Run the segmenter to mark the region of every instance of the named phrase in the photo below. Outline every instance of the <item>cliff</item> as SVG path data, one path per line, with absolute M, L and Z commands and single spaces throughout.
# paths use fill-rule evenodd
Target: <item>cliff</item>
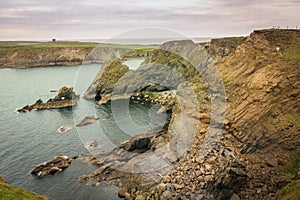
M 300 30 L 274 30 L 256 30 L 249 36 L 245 38 L 213 40 L 208 49 L 208 53 L 214 58 L 214 62 L 203 62 L 199 69 L 201 74 L 189 70 L 190 64 L 195 65 L 192 61 L 198 61 L 206 58 L 205 54 L 198 54 L 191 59 L 192 54 L 189 48 L 192 44 L 188 42 L 183 45 L 179 42 L 165 43 L 160 49 L 149 54 L 144 64 L 157 64 L 150 67 L 166 64 L 181 72 L 192 87 L 197 97 L 199 107 L 186 105 L 178 108 L 180 97 L 177 98 L 169 128 L 173 127 L 175 116 L 183 112 L 195 119 L 199 119 L 197 126 L 197 131 L 193 136 L 193 140 L 186 155 L 179 160 L 163 177 L 160 184 L 148 193 L 129 188 L 128 192 L 131 199 L 140 196 L 150 197 L 157 193 L 164 199 L 274 199 L 285 194 L 286 187 L 293 188 L 292 197 L 297 190 L 300 149 L 300 112 L 299 107 L 300 81 L 300 70 L 299 66 L 300 56 Z M 215 100 L 221 99 L 222 95 L 225 95 L 226 119 L 220 124 L 210 113 Z M 173 88 L 177 89 L 178 95 L 192 96 L 187 89 L 185 82 L 174 83 Z M 216 86 L 221 83 L 215 80 L 216 75 L 211 71 L 215 65 L 224 84 L 226 95 Z M 181 56 L 191 62 L 185 64 L 184 60 L 178 60 L 169 52 L 164 51 L 181 52 Z M 121 81 L 123 85 L 132 84 L 132 74 L 136 73 L 140 76 L 147 77 L 142 73 L 132 72 L 126 82 Z M 201 75 L 205 74 L 209 83 L 205 84 Z M 176 137 L 173 132 L 168 138 Z M 126 79 L 119 78 L 115 82 Z M 218 138 L 209 133 L 215 133 Z M 223 108 L 219 107 L 221 113 Z M 191 132 L 191 128 L 186 131 Z M 169 143 L 171 148 L 173 143 Z
M 218 57 L 215 63 L 222 77 L 226 91 L 226 117 L 223 128 L 216 131 L 222 133 L 221 140 L 212 148 L 204 159 L 197 159 L 201 154 L 198 149 L 202 146 L 209 128 L 203 124 L 198 124 L 198 132 L 187 156 L 174 166 L 174 170 L 167 174 L 163 179 L 163 183 L 180 184 L 180 188 L 173 190 L 173 198 L 183 194 L 187 198 L 191 198 L 191 190 L 194 198 L 205 199 L 273 199 L 277 198 L 276 192 L 294 178 L 299 167 L 300 123 L 299 97 L 300 79 L 299 57 L 300 49 L 300 30 L 260 30 L 254 32 L 248 37 L 232 52 L 226 56 Z M 297 191 L 297 187 L 291 187 L 294 192 L 288 191 L 293 194 Z M 191 171 L 198 176 L 191 175 Z

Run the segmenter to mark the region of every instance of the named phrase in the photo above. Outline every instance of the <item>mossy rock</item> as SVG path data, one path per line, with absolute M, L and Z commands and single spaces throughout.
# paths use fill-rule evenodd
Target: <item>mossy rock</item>
M 288 184 L 277 192 L 276 199 L 279 200 L 299 200 L 300 196 L 300 180 L 295 180 Z

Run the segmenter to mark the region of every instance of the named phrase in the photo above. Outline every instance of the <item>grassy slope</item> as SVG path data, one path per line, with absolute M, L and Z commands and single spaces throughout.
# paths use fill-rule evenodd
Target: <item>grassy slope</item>
M 49 199 L 43 196 L 39 195 L 38 195 L 32 192 L 27 191 L 23 189 L 13 186 L 9 185 L 4 179 L 0 177 L 0 199 L 3 200 L 21 200 L 19 199 L 26 200 L 47 200 Z
M 281 200 L 299 200 L 300 198 L 300 180 L 295 180 L 293 181 L 281 189 L 277 194 L 276 199 Z

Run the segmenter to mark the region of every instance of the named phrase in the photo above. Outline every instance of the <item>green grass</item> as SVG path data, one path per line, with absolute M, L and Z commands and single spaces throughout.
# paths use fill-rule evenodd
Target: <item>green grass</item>
M 278 191 L 276 199 L 279 200 L 299 200 L 300 198 L 300 180 L 297 180 L 293 181 L 284 187 L 280 190 Z
M 128 44 L 102 44 L 90 42 L 83 42 L 67 41 L 61 42 L 57 41 L 59 42 L 0 42 L 0 57 L 6 56 L 5 55 L 9 52 L 15 50 L 30 50 L 44 48 L 94 48 L 99 45 L 99 46 L 103 47 L 116 48 L 123 48 L 135 50 L 145 51 L 152 50 L 158 48 L 158 46 L 152 45 L 148 45 Z
M 290 160 L 285 166 L 282 170 L 282 172 L 283 172 L 291 176 L 294 176 L 295 175 L 297 171 L 300 166 L 300 147 L 299 147 L 293 151 L 289 152 L 290 158 Z
M 49 200 L 49 199 L 43 196 L 35 194 L 35 193 L 27 191 L 22 189 L 8 184 L 1 178 L 0 179 L 0 199 L 3 200 L 42 200 Z
M 30 42 L 32 43 L 26 42 L 0 42 L 0 56 L 5 56 L 8 52 L 16 50 L 29 50 L 45 48 L 93 48 L 98 45 L 98 43 L 80 42 Z

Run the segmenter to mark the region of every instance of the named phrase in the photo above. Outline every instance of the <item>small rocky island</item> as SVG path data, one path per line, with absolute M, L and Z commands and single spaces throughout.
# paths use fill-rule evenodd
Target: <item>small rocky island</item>
M 42 177 L 49 174 L 54 175 L 56 172 L 61 171 L 67 168 L 77 157 L 78 156 L 73 157 L 63 156 L 56 156 L 53 160 L 46 162 L 34 168 L 31 172 L 31 174 L 36 175 L 34 176 Z
M 34 109 L 36 110 L 51 109 L 67 108 L 68 107 L 76 106 L 79 98 L 79 95 L 77 94 L 73 91 L 73 87 L 69 87 L 63 86 L 63 87 L 59 89 L 58 93 L 53 99 L 51 98 L 46 102 L 44 102 L 40 99 L 38 99 L 35 103 L 31 105 L 27 105 L 17 110 L 18 112 L 25 113 L 30 111 Z

